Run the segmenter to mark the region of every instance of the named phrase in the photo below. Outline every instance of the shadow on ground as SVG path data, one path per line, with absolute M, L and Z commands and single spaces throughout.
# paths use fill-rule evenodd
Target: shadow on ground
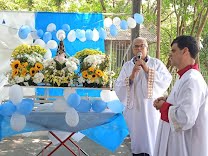
M 45 146 L 50 142 L 47 136 L 47 132 L 35 132 L 31 134 L 31 135 L 27 137 L 28 136 L 19 135 L 3 139 L 0 143 L 0 156 L 33 156 L 38 154 L 42 149 Z M 97 144 L 86 137 L 85 137 L 77 144 L 90 156 L 131 156 L 130 147 L 130 140 L 128 136 L 125 140 L 117 150 L 113 153 L 110 151 Z M 73 154 L 70 154 L 66 148 L 62 146 L 62 147 L 57 150 L 52 156 L 70 156 Z M 45 155 L 45 156 L 57 146 L 52 145 L 49 149 L 45 150 L 43 155 Z M 67 145 L 69 145 L 77 154 L 78 152 L 73 144 L 72 145 L 68 140 Z M 83 154 L 81 154 L 81 156 L 86 156 Z

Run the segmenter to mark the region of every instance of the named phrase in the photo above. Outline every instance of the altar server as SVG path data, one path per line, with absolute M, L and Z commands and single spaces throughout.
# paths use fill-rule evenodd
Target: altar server
M 159 110 L 161 114 L 161 118 L 159 127 L 158 132 L 154 156 L 208 156 L 208 104 L 207 85 L 204 79 L 201 74 L 198 70 L 198 66 L 195 62 L 198 52 L 198 46 L 196 41 L 193 37 L 189 36 L 180 36 L 172 41 L 171 48 L 170 59 L 173 66 L 175 66 L 178 70 L 179 79 L 176 81 L 174 86 L 170 94 L 167 98 L 163 97 L 157 99 L 154 103 L 155 108 Z
M 164 64 L 159 59 L 153 58 L 148 55 L 148 48 L 147 39 L 140 37 L 134 39 L 132 44 L 132 48 L 134 56 L 131 60 L 125 63 L 122 68 L 118 78 L 115 84 L 115 91 L 121 102 L 125 104 L 124 116 L 126 120 L 129 129 L 131 141 L 131 146 L 132 154 L 136 156 L 142 155 L 148 155 L 152 156 L 153 154 L 156 137 L 160 115 L 159 112 L 154 109 L 153 104 L 153 100 L 163 95 L 164 92 L 166 91 L 170 84 L 172 79 L 171 75 Z

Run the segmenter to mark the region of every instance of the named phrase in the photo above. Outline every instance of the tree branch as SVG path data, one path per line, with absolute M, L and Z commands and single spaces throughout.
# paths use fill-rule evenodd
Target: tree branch
M 169 18 L 169 16 L 170 16 L 175 12 L 173 11 L 162 20 L 160 21 L 163 22 Z
M 103 12 L 106 13 L 106 8 L 104 2 L 104 0 L 100 0 L 100 2 Z

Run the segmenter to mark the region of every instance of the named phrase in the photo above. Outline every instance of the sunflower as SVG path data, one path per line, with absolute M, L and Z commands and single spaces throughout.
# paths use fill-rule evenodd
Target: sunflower
M 92 75 L 87 75 L 87 77 L 90 81 L 92 79 Z
M 42 70 L 43 69 L 43 65 L 40 63 L 36 63 L 35 65 L 35 69 L 38 71 Z
M 91 72 L 94 72 L 95 68 L 94 70 L 94 67 L 90 67 L 87 69 Z
M 102 71 L 98 69 L 97 69 L 95 73 L 100 77 L 102 77 L 104 75 Z
M 22 68 L 21 72 L 21 76 L 24 77 L 25 77 L 25 76 L 27 73 L 27 69 L 26 68 Z
M 85 78 L 88 78 L 88 74 L 86 70 L 82 72 L 82 76 Z
M 18 69 L 13 69 L 12 72 L 12 78 L 13 78 L 18 75 L 19 71 Z
M 12 68 L 13 69 L 17 69 L 21 67 L 21 64 L 19 60 L 14 60 L 14 62 L 13 60 L 11 64 L 10 64 Z
M 34 67 L 30 69 L 30 75 L 33 76 L 35 75 L 37 71 L 36 68 L 35 69 Z
M 22 62 L 22 67 L 25 68 L 28 66 L 28 62 L 24 62 L 23 64 Z
M 96 74 L 92 74 L 91 81 L 93 84 L 95 80 L 96 78 L 97 80 L 97 75 Z

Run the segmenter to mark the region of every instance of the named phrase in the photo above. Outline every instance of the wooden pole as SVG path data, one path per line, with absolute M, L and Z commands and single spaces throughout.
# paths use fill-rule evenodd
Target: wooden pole
M 142 0 L 132 0 L 132 16 L 136 13 L 140 13 L 141 11 L 141 4 Z M 132 42 L 135 38 L 140 36 L 140 26 L 138 23 L 135 28 L 131 29 L 131 44 Z M 131 50 L 131 55 L 133 58 L 132 48 Z
M 156 54 L 156 58 L 160 59 L 160 42 L 161 38 L 160 34 L 161 26 L 161 0 L 157 0 L 157 47 Z

